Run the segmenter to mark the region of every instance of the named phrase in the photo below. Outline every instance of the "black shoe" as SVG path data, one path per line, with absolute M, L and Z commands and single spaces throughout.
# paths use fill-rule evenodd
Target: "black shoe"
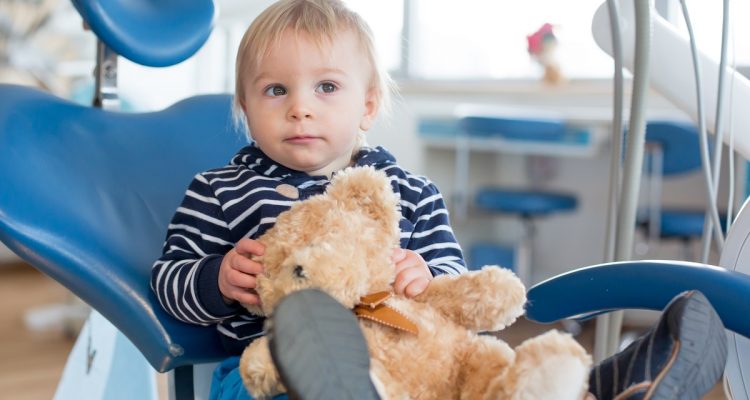
M 665 308 L 657 325 L 621 352 L 603 361 L 595 367 L 590 376 L 590 391 L 598 400 L 613 399 L 649 399 L 653 400 L 680 399 L 699 399 L 712 388 L 721 377 L 725 367 L 727 352 L 727 340 L 722 322 L 714 309 L 702 293 L 698 291 L 688 291 L 676 296 Z
M 268 334 L 272 358 L 291 397 L 307 400 L 371 400 L 380 399 L 370 379 L 370 359 L 365 340 L 355 315 L 331 297 L 319 290 L 307 289 L 290 294 L 279 303 L 273 315 Z

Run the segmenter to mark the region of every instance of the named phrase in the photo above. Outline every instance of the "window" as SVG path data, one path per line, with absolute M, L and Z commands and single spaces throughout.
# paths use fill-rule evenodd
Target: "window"
M 362 15 L 372 26 L 381 52 L 387 57 L 389 66 L 399 75 L 417 79 L 531 79 L 541 77 L 542 69 L 528 54 L 526 36 L 536 31 L 545 23 L 553 24 L 558 43 L 556 55 L 563 72 L 568 78 L 598 78 L 612 76 L 612 59 L 598 48 L 591 35 L 591 23 L 594 12 L 603 0 L 577 0 L 574 8 L 570 2 L 554 0 L 532 0 L 514 3 L 481 0 L 383 0 L 376 2 L 365 0 L 347 0 L 348 4 Z M 409 10 L 406 30 L 402 25 L 404 6 Z M 402 44 L 408 46 L 406 53 L 407 63 L 400 60 Z M 399 38 L 403 31 L 403 41 Z
M 714 59 L 719 60 L 721 47 L 722 20 L 723 6 L 721 1 L 689 0 L 686 1 L 698 48 Z M 730 38 L 741 38 L 738 40 L 730 41 L 727 53 L 729 63 L 733 57 L 737 65 L 746 66 L 750 65 L 750 42 L 741 39 L 750 37 L 750 25 L 738 23 L 745 16 L 750 15 L 750 2 L 730 1 L 730 17 L 729 34 Z M 674 4 L 669 8 L 668 19 L 672 22 L 687 36 L 687 29 L 678 0 L 673 0 Z
M 373 32 L 375 39 L 379 60 L 386 69 L 390 71 L 398 71 L 401 67 L 401 52 L 403 24 L 403 16 L 404 4 L 402 0 L 346 0 L 347 5 L 353 10 L 358 13 L 366 20 Z
M 578 0 L 574 2 L 554 0 L 532 0 L 511 3 L 502 1 L 475 0 L 384 0 L 347 0 L 348 4 L 369 22 L 376 36 L 376 41 L 385 65 L 398 77 L 415 79 L 446 80 L 538 79 L 543 70 L 528 54 L 526 36 L 534 32 L 545 23 L 552 23 L 558 43 L 555 55 L 564 75 L 571 79 L 608 78 L 612 76 L 613 62 L 595 43 L 591 33 L 593 13 L 607 0 Z M 720 46 L 722 2 L 699 0 L 686 0 L 700 49 L 718 60 Z M 681 30 L 687 32 L 678 0 L 656 0 L 656 9 Z M 738 65 L 750 65 L 750 42 L 738 41 L 729 48 L 730 60 L 734 56 Z M 730 15 L 750 15 L 750 3 L 732 1 Z M 738 38 L 750 36 L 750 25 L 733 23 L 731 35 Z M 405 27 L 404 22 L 404 9 L 408 10 Z

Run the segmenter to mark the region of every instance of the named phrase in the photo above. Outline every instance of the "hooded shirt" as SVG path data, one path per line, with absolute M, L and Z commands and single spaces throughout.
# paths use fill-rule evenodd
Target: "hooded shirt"
M 252 315 L 238 303 L 226 304 L 218 286 L 218 274 L 223 257 L 242 238 L 256 239 L 272 227 L 280 213 L 289 209 L 293 203 L 324 192 L 330 181 L 326 176 L 314 176 L 284 167 L 266 156 L 256 145 L 252 144 L 241 149 L 226 166 L 197 174 L 193 179 L 168 228 L 162 256 L 152 266 L 151 287 L 162 306 L 170 315 L 184 322 L 201 325 L 216 324 L 225 346 L 231 354 L 239 354 L 251 340 L 263 335 L 263 318 Z M 400 212 L 401 248 L 413 250 L 424 258 L 433 275 L 463 273 L 466 269 L 461 250 L 452 231 L 443 198 L 436 186 L 426 177 L 414 175 L 398 166 L 394 157 L 382 147 L 363 147 L 353 158 L 353 166 L 371 166 L 386 173 L 399 200 Z

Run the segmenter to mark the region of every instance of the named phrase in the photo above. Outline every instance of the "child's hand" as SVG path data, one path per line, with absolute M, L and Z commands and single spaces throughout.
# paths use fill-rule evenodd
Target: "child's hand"
M 427 287 L 433 278 L 432 274 L 423 258 L 414 251 L 405 249 L 396 249 L 393 254 L 392 258 L 396 266 L 396 276 L 393 287 L 396 294 L 402 294 L 410 298 L 414 297 L 422 293 Z
M 259 256 L 264 254 L 265 246 L 259 242 L 255 240 L 245 238 L 240 240 L 233 249 L 226 254 L 221 262 L 218 280 L 219 289 L 227 302 L 237 301 L 243 304 L 255 305 L 259 304 L 259 295 L 255 292 L 256 282 L 256 275 L 263 271 L 263 266 L 250 258 L 255 255 Z

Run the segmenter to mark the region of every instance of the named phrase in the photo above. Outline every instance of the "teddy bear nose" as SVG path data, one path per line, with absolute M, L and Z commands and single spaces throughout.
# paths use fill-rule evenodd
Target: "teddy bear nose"
M 296 265 L 294 269 L 294 273 L 296 277 L 303 278 L 305 278 L 304 268 L 300 265 Z

